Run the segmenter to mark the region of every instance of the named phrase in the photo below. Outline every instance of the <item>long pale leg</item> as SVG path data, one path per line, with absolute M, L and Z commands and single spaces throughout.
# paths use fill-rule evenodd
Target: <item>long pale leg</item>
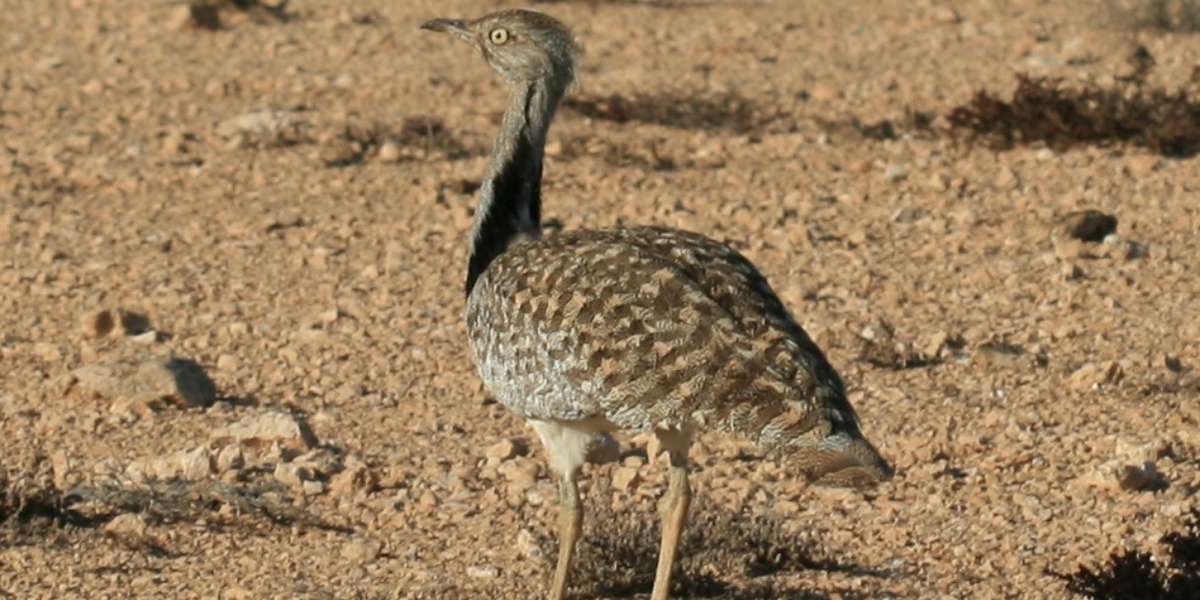
M 691 494 L 688 478 L 687 461 L 687 453 L 690 437 L 689 432 L 657 432 L 660 439 L 669 453 L 670 461 L 668 490 L 660 506 L 662 521 L 662 536 L 658 563 L 651 600 L 667 600 L 669 596 L 671 577 L 682 532 L 686 523 Z
M 551 468 L 559 475 L 559 539 L 560 551 L 550 594 L 551 600 L 564 600 L 576 545 L 581 536 L 583 512 L 577 485 L 577 479 L 590 447 L 596 444 L 599 425 L 583 421 L 572 422 L 531 420 L 530 423 L 537 432 L 546 448 Z
M 559 487 L 559 525 L 560 529 L 559 544 L 559 555 L 551 592 L 551 600 L 564 600 L 570 569 L 573 562 L 575 546 L 581 534 L 583 513 L 574 472 L 561 476 Z

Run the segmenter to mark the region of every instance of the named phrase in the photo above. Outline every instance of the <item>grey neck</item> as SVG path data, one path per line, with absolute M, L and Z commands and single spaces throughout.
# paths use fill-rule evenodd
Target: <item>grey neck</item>
M 544 80 L 511 84 L 510 102 L 503 118 L 493 151 L 493 158 L 481 187 L 479 204 L 475 215 L 465 292 L 469 296 L 476 282 L 493 260 L 519 239 L 539 237 L 541 233 L 540 216 L 540 192 L 545 141 L 552 117 L 564 91 Z

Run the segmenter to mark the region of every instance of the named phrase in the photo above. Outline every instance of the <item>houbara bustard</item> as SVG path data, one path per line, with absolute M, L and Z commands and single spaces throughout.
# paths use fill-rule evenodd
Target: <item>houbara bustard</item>
M 694 233 L 653 226 L 569 231 L 543 237 L 540 225 L 544 144 L 554 112 L 573 81 L 578 47 L 567 27 L 548 15 L 526 10 L 504 10 L 473 20 L 433 19 L 421 28 L 450 34 L 473 45 L 505 82 L 510 96 L 475 215 L 466 282 L 466 317 L 470 344 L 481 377 L 492 395 L 535 428 L 560 479 L 560 550 L 550 596 L 563 599 L 583 518 L 576 477 L 596 442 L 611 444 L 613 431 L 653 432 L 669 456 L 669 487 L 661 503 L 662 536 L 652 600 L 668 598 L 671 573 L 689 505 L 688 448 L 696 430 L 715 429 L 746 436 L 809 481 L 861 486 L 890 478 L 892 469 L 862 433 L 839 376 L 750 262 L 728 246 Z

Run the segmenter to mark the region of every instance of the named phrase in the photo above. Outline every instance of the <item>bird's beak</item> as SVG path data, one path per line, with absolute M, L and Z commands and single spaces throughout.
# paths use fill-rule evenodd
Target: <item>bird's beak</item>
M 464 40 L 470 41 L 472 38 L 472 34 L 465 21 L 460 19 L 434 19 L 426 22 L 421 25 L 421 29 L 452 34 Z

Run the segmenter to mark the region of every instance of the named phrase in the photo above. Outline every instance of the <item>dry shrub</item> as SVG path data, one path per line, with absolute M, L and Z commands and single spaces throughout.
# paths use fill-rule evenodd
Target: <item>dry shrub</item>
M 1193 507 L 1181 531 L 1167 534 L 1160 540 L 1167 546 L 1170 557 L 1166 564 L 1157 564 L 1149 553 L 1135 551 L 1113 552 L 1104 566 L 1094 571 L 1083 565 L 1073 574 L 1053 574 L 1065 580 L 1069 591 L 1096 600 L 1123 600 L 1135 598 L 1146 600 L 1185 600 L 1195 598 L 1200 585 L 1200 507 Z
M 286 11 L 288 0 L 280 0 L 276 2 L 264 2 L 260 0 L 189 0 L 187 5 L 191 24 L 197 28 L 213 31 L 222 29 L 225 25 L 221 15 L 225 11 L 233 10 L 259 22 L 285 21 L 290 17 Z
M 379 122 L 369 122 L 357 117 L 352 117 L 335 127 L 334 131 L 317 140 L 325 145 L 321 156 L 326 165 L 332 167 L 344 167 L 360 163 L 368 156 L 377 152 L 386 143 L 392 143 L 401 150 L 396 160 L 415 160 L 432 156 L 453 160 L 466 156 L 471 152 L 450 131 L 441 119 L 425 116 L 412 116 L 404 119 L 398 128 Z
M 930 135 L 934 134 L 933 124 L 935 117 L 934 113 L 917 110 L 907 107 L 900 118 L 865 122 L 854 115 L 841 119 L 826 119 L 818 117 L 814 119 L 819 128 L 827 134 L 873 141 L 887 141 L 896 140 L 908 135 Z
M 60 493 L 55 487 L 52 469 L 49 461 L 41 457 L 33 457 L 22 464 L 0 465 L 0 529 L 6 529 L 17 523 L 29 520 L 37 516 L 53 516 L 59 513 L 63 505 Z
M 718 93 L 675 91 L 657 93 L 636 93 L 628 96 L 616 93 L 605 96 L 578 95 L 564 99 L 563 108 L 589 118 L 618 123 L 636 122 L 656 124 L 679 129 L 699 129 L 732 131 L 736 133 L 747 133 L 758 129 L 772 120 L 774 116 L 764 114 L 753 101 L 736 93 Z
M 971 101 L 954 109 L 946 116 L 952 135 L 981 140 L 995 149 L 1009 149 L 1017 145 L 1044 143 L 1059 150 L 1079 145 L 1105 145 L 1123 143 L 1146 148 L 1165 156 L 1184 157 L 1194 155 L 1200 148 L 1200 102 L 1195 95 L 1200 84 L 1200 67 L 1196 70 L 1188 84 L 1174 91 L 1148 85 L 1145 79 L 1153 65 L 1153 58 L 1142 48 L 1130 59 L 1136 69 L 1132 75 L 1116 79 L 1110 88 L 1089 84 L 1078 87 L 1068 87 L 1059 79 L 1018 75 L 1018 84 L 1010 100 L 1004 100 L 985 90 L 979 91 Z
M 1108 19 L 1112 25 L 1125 29 L 1139 30 L 1148 29 L 1167 32 L 1190 33 L 1200 31 L 1200 2 L 1193 0 L 1107 0 Z
M 287 490 L 277 483 L 229 485 L 217 480 L 182 481 L 176 480 L 136 484 L 111 480 L 93 484 L 80 485 L 64 491 L 55 484 L 51 462 L 43 456 L 32 456 L 22 464 L 0 467 L 0 546 L 36 542 L 63 529 L 78 534 L 92 532 L 122 514 L 140 514 L 148 524 L 203 521 L 211 528 L 229 527 L 250 528 L 259 523 L 288 526 L 296 525 L 335 531 L 345 530 L 326 523 L 295 505 Z M 153 543 L 137 547 L 151 554 L 163 554 L 165 549 Z

